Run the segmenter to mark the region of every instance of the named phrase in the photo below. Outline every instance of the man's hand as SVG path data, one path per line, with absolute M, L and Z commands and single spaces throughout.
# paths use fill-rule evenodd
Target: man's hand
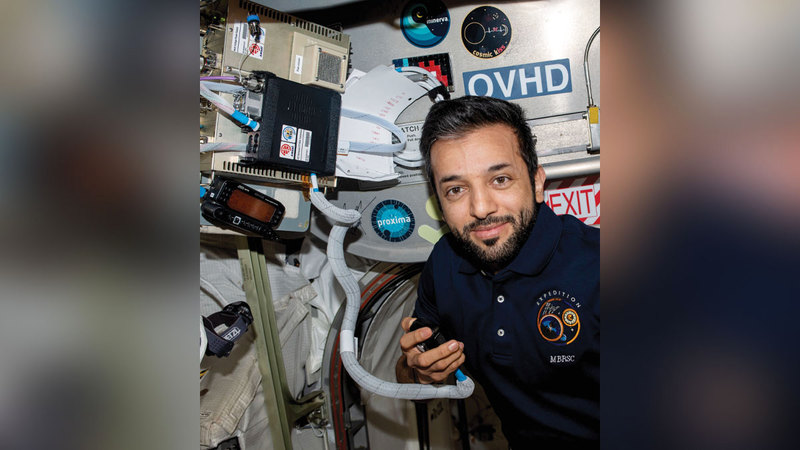
M 413 370 L 416 374 L 417 379 L 420 383 L 427 384 L 444 382 L 451 373 L 464 363 L 465 359 L 463 352 L 464 344 L 455 340 L 451 340 L 435 348 L 423 353 L 418 350 L 416 345 L 428 339 L 432 333 L 431 328 L 425 327 L 409 332 L 410 326 L 417 318 L 406 317 L 401 320 L 401 326 L 406 333 L 400 338 L 400 344 L 403 355 L 398 365 L 397 372 L 398 381 L 411 381 L 402 376 L 403 368 Z

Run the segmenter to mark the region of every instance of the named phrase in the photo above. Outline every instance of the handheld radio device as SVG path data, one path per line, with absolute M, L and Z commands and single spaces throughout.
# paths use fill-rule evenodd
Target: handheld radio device
M 255 236 L 277 241 L 281 240 L 272 229 L 279 224 L 285 212 L 285 207 L 278 201 L 246 185 L 224 177 L 216 176 L 203 198 L 201 206 L 201 214 L 206 220 L 220 227 L 234 230 L 249 236 Z
M 410 325 L 410 331 L 426 327 L 432 328 L 432 335 L 428 339 L 421 343 L 417 344 L 417 349 L 423 352 L 433 349 L 447 342 L 447 340 L 441 332 L 438 326 L 427 322 L 419 318 L 418 318 Z

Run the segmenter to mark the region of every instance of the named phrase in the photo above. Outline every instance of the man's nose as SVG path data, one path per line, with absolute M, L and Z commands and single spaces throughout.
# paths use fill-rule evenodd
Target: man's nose
M 471 212 L 472 216 L 478 219 L 484 219 L 496 211 L 496 203 L 492 194 L 488 189 L 482 188 L 473 189 L 471 199 Z

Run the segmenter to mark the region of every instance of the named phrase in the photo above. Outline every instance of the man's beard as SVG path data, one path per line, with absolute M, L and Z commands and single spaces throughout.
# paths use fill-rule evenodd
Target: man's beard
M 522 210 L 518 216 L 509 215 L 503 216 L 491 216 L 465 225 L 461 231 L 451 228 L 452 234 L 459 246 L 461 255 L 479 269 L 495 272 L 505 267 L 514 260 L 527 240 L 535 224 L 538 213 L 539 205 L 534 202 L 532 208 Z M 478 227 L 509 222 L 514 229 L 510 237 L 502 244 L 498 244 L 499 236 L 482 241 L 487 248 L 482 248 L 470 238 L 470 232 Z

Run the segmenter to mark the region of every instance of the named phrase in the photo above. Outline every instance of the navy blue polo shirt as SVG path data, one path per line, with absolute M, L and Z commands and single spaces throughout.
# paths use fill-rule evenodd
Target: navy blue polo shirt
M 545 204 L 541 204 L 535 226 L 519 254 L 507 267 L 494 274 L 484 273 L 454 252 L 450 233 L 437 242 L 422 272 L 414 316 L 439 324 L 445 336 L 464 342 L 465 364 L 467 370 L 483 387 L 502 423 L 503 431 L 513 449 L 529 448 L 535 444 L 557 444 L 562 448 L 597 448 L 599 437 L 599 230 L 588 226 L 571 216 L 558 216 Z

